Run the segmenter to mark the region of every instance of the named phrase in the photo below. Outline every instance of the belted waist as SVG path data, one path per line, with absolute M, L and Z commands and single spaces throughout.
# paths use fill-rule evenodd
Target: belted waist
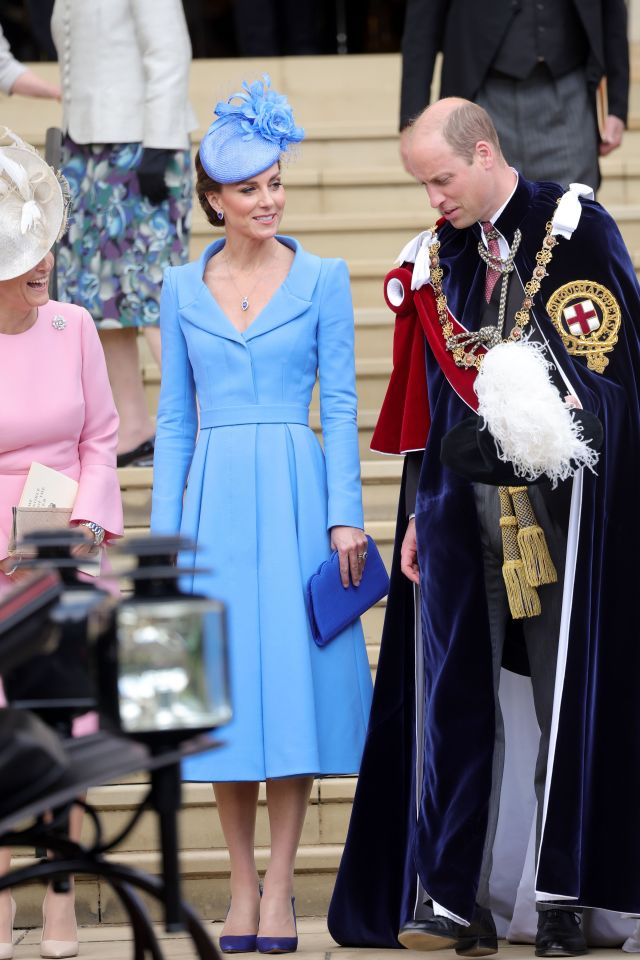
M 308 425 L 308 407 L 301 404 L 249 404 L 240 406 L 218 407 L 200 411 L 200 428 L 205 429 L 224 426 L 257 423 L 292 423 Z

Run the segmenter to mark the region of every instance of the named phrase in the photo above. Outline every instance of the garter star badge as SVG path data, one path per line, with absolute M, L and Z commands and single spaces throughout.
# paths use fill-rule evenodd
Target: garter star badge
M 595 281 L 582 280 L 568 283 L 556 290 L 547 302 L 546 309 L 560 335 L 569 354 L 586 358 L 588 367 L 599 373 L 603 372 L 609 361 L 606 354 L 612 351 L 618 339 L 618 333 L 621 323 L 621 312 L 618 302 L 608 289 Z

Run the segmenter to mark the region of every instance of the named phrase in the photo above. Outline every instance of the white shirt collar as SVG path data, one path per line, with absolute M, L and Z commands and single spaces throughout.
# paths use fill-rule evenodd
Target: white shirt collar
M 517 188 L 519 180 L 519 176 L 515 168 L 511 168 L 516 176 L 514 187 L 508 197 L 502 205 L 490 218 L 490 222 L 494 225 L 505 209 L 511 200 Z M 509 245 L 500 231 L 496 231 L 498 234 L 498 240 L 501 257 L 507 257 L 509 250 Z M 488 250 L 488 242 L 484 230 L 481 229 L 481 238 L 484 245 Z
M 511 200 L 517 188 L 519 180 L 519 175 L 514 167 L 510 169 L 515 173 L 516 177 L 513 189 L 505 201 L 497 211 L 489 218 L 490 222 L 494 225 L 505 209 Z M 487 241 L 484 233 L 481 229 L 481 234 L 483 242 L 487 247 Z

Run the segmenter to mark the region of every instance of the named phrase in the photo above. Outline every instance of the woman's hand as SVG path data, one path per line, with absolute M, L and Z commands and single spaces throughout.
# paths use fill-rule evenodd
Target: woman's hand
M 71 549 L 72 556 L 80 558 L 94 557 L 97 551 L 94 534 L 90 529 L 85 526 L 79 525 L 72 526 L 73 531 L 81 532 L 87 542 L 85 543 L 74 545 Z
M 368 541 L 363 530 L 357 528 L 345 526 L 333 526 L 330 531 L 331 539 L 331 548 L 338 551 L 341 581 L 344 588 L 349 587 L 349 574 L 354 585 L 359 586 L 366 561 Z
M 9 556 L 0 561 L 0 571 L 14 583 L 18 583 L 28 577 L 32 571 L 28 568 L 20 566 L 21 557 L 17 555 L 13 556 Z

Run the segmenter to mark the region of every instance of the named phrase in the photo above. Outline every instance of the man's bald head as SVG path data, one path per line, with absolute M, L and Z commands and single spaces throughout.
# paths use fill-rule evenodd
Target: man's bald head
M 448 98 L 437 102 L 425 110 L 415 122 L 407 146 L 407 165 L 417 180 L 425 186 L 431 205 L 456 228 L 466 228 L 476 221 L 489 219 L 506 201 L 513 189 L 516 181 L 515 172 L 505 163 L 493 123 L 484 109 L 468 101 L 457 98 Z
M 438 101 L 426 108 L 413 124 L 412 138 L 428 137 L 438 133 L 458 156 L 471 163 L 474 155 L 477 143 L 482 141 L 490 144 L 496 156 L 502 159 L 502 154 L 498 136 L 494 124 L 486 110 L 472 102 L 461 98 L 449 97 Z

